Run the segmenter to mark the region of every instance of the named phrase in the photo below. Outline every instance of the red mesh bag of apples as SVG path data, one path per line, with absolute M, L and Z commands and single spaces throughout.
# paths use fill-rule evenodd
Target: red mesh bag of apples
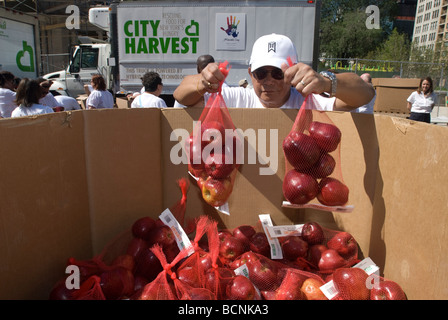
M 333 273 L 338 269 L 344 267 L 351 267 L 360 261 L 358 258 L 358 244 L 354 237 L 349 232 L 334 230 L 323 227 L 314 221 L 304 223 L 299 238 L 307 243 L 307 250 L 306 259 L 309 267 L 308 271 L 321 275 L 327 282 L 327 277 Z
M 340 147 L 342 136 L 340 129 L 331 121 L 326 112 L 316 110 L 318 104 L 313 96 L 309 94 L 306 98 L 297 115 L 291 130 L 284 140 L 282 145 L 285 159 L 285 174 L 282 188 L 285 199 L 283 206 L 300 208 L 309 207 L 329 211 L 349 212 L 353 211 L 353 206 L 348 205 L 349 197 L 349 188 L 344 183 L 341 170 Z
M 156 278 L 149 283 L 145 285 L 141 291 L 135 299 L 140 300 L 178 300 L 175 286 L 173 280 L 177 277 L 173 269 L 176 264 L 188 255 L 188 250 L 181 250 L 177 256 L 170 262 L 168 262 L 161 246 L 156 244 L 149 249 L 155 256 L 158 260 L 163 270 L 156 276 Z
M 181 263 L 176 269 L 177 280 L 178 279 L 190 288 L 206 288 L 206 279 L 205 275 L 207 270 L 212 267 L 212 261 L 211 256 L 208 250 L 208 246 L 204 245 L 203 239 L 212 222 L 208 216 L 203 215 L 196 219 L 196 231 L 191 244 L 191 247 L 183 250 L 191 250 L 189 256 L 184 260 Z M 213 295 L 207 293 L 205 297 L 209 297 Z M 200 292 L 204 293 L 206 291 L 197 291 L 196 294 Z M 184 297 L 185 293 L 182 294 Z
M 149 247 L 159 243 L 168 261 L 172 261 L 180 251 L 173 232 L 161 219 L 155 219 L 145 216 L 136 220 L 131 227 L 120 234 L 107 244 L 99 254 L 90 259 L 81 260 L 71 257 L 67 260 L 66 266 L 75 266 L 79 269 L 81 287 L 93 276 L 97 276 L 104 295 L 107 300 L 126 299 L 131 297 L 141 290 L 143 286 L 155 279 L 162 270 L 161 264 Z M 186 208 L 186 202 L 189 183 L 187 179 L 183 178 L 176 182 L 181 189 L 182 197 L 169 208 L 175 219 L 183 222 Z M 72 294 L 78 290 L 66 288 L 65 282 L 67 274 L 63 279 L 57 283 L 50 293 L 50 298 L 59 300 L 76 299 Z
M 208 267 L 204 274 L 205 282 L 205 288 L 209 289 L 215 296 L 219 300 L 227 300 L 227 286 L 235 276 L 234 272 L 228 267 L 222 264 L 219 258 L 220 252 L 220 240 L 216 221 L 211 221 L 207 230 L 208 258 L 211 259 L 207 261 Z
M 195 178 L 200 189 L 205 202 L 214 207 L 220 207 L 226 203 L 233 189 L 234 180 L 239 167 L 237 155 L 240 149 L 239 137 L 235 133 L 235 127 L 219 88 L 217 93 L 211 94 L 201 115 L 199 120 L 195 125 L 188 141 L 185 147 L 188 160 L 188 165 L 189 173 Z M 227 69 L 228 61 L 220 63 L 219 67 L 222 73 L 227 76 L 229 69 Z

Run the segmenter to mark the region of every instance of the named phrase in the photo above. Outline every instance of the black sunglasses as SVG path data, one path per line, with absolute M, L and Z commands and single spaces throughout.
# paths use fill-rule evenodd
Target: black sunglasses
M 282 70 L 278 68 L 275 68 L 270 71 L 264 68 L 259 68 L 252 72 L 252 73 L 255 79 L 258 80 L 262 80 L 266 78 L 269 73 L 273 79 L 277 80 L 281 80 L 284 78 L 284 74 Z

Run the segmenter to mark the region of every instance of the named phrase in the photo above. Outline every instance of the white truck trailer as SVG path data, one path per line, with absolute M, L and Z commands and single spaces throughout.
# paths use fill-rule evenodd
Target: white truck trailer
M 109 7 L 91 8 L 89 14 L 89 21 L 108 32 L 108 43 L 94 43 L 79 45 L 74 49 L 69 65 L 66 70 L 47 75 L 55 81 L 52 89 L 60 89 L 60 93 L 75 96 L 83 91 L 83 84 L 89 84 L 91 75 L 100 72 L 107 80 L 109 89 L 117 95 L 139 90 L 142 86 L 140 77 L 147 71 L 157 71 L 163 79 L 165 95 L 171 95 L 185 76 L 196 73 L 196 58 L 203 54 L 210 54 L 218 61 L 228 61 L 232 68 L 226 81 L 230 85 L 238 85 L 239 80 L 246 78 L 250 81 L 247 69 L 253 43 L 260 36 L 272 33 L 284 34 L 290 37 L 295 44 L 298 52 L 299 60 L 317 68 L 318 43 L 317 39 L 319 24 L 320 1 L 281 0 L 277 1 L 256 0 L 240 1 L 191 1 L 167 1 L 113 2 Z

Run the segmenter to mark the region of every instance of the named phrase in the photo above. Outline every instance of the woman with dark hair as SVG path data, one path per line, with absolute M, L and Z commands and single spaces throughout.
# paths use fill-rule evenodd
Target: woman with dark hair
M 33 115 L 52 113 L 55 111 L 50 107 L 39 104 L 39 100 L 43 95 L 43 93 L 39 83 L 37 80 L 33 80 L 25 78 L 20 81 L 16 94 L 16 103 L 18 106 L 13 111 L 10 117 L 19 117 Z
M 14 81 L 15 76 L 11 72 L 7 71 L 1 71 L 0 74 L 0 118 L 7 118 L 11 117 L 11 112 L 18 106 L 15 102 L 16 97 Z
M 86 103 L 87 109 L 114 108 L 114 102 L 112 94 L 106 90 L 106 84 L 104 78 L 99 74 L 94 74 L 91 79 L 91 84 L 94 90 L 90 93 L 87 99 Z
M 433 82 L 431 77 L 426 77 L 421 79 L 418 89 L 409 96 L 407 100 L 407 108 L 410 112 L 410 120 L 420 121 L 422 122 L 431 123 L 431 113 L 434 107 L 436 99 L 436 95 L 433 91 Z

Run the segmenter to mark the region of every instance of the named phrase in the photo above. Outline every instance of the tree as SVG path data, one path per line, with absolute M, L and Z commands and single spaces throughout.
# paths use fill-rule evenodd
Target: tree
M 373 49 L 380 45 L 381 42 L 385 40 L 392 31 L 393 19 L 396 13 L 397 3 L 395 0 L 385 0 L 375 1 L 375 5 L 380 9 L 380 29 L 368 29 L 366 26 L 366 21 L 369 15 L 366 12 L 366 7 L 372 3 L 368 0 L 322 0 L 321 19 L 320 42 L 321 54 L 331 57 L 344 58 L 358 58 L 366 56 Z
M 382 29 L 368 29 L 365 24 L 367 16 L 364 10 L 355 10 L 344 14 L 343 18 L 339 18 L 339 20 L 333 23 L 328 22 L 321 25 L 321 52 L 330 57 L 341 58 L 355 58 L 364 57 L 367 53 L 380 44 L 383 39 Z

